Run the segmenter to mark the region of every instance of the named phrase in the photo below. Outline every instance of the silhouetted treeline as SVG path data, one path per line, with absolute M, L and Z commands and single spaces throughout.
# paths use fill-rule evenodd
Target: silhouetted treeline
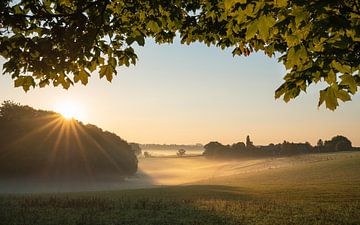
M 319 153 L 332 152 L 343 151 L 356 151 L 360 148 L 353 147 L 350 140 L 343 136 L 336 136 L 331 139 L 324 142 L 320 139 L 317 145 L 313 147 L 309 142 L 303 143 L 292 143 L 285 141 L 280 144 L 272 144 L 265 146 L 256 146 L 250 141 L 250 137 L 248 135 L 246 139 L 246 144 L 242 142 L 237 143 L 230 145 L 224 145 L 218 142 L 210 142 L 204 146 L 205 149 L 204 154 L 206 157 L 213 158 L 225 158 L 248 157 L 264 157 L 285 156 L 300 155 L 298 154 Z
M 115 134 L 105 131 L 93 125 L 86 125 L 76 120 L 65 120 L 61 115 L 50 111 L 36 110 L 28 106 L 24 106 L 7 101 L 0 106 L 0 176 L 78 176 L 113 175 L 127 175 L 134 174 L 137 170 L 137 159 L 130 145 Z
M 199 143 L 198 144 L 192 145 L 187 145 L 169 144 L 140 144 L 141 149 L 146 150 L 155 150 L 153 149 L 160 150 L 176 150 L 180 149 L 191 150 L 196 150 L 203 149 L 203 145 Z

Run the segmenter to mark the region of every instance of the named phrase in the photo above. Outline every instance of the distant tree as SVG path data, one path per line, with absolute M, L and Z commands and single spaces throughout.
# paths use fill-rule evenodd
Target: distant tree
M 246 150 L 246 146 L 243 142 L 239 142 L 237 143 L 236 143 L 231 146 L 232 150 L 237 151 L 244 151 Z
M 334 137 L 330 140 L 328 141 L 325 141 L 324 147 L 326 151 L 347 151 L 352 150 L 352 145 L 351 141 L 347 138 L 343 136 L 339 135 Z
M 177 153 L 177 156 L 181 157 L 185 155 L 186 151 L 187 150 L 181 149 L 179 149 Z
M 145 151 L 144 153 L 144 157 L 147 158 L 151 157 L 151 154 L 149 152 Z
M 228 151 L 228 147 L 220 143 L 215 141 L 216 142 L 210 142 L 204 146 L 205 150 L 203 154 L 206 156 L 210 157 L 214 157 L 223 155 Z
M 317 143 L 317 147 L 322 148 L 324 145 L 324 141 L 323 143 L 322 139 L 319 139 Z

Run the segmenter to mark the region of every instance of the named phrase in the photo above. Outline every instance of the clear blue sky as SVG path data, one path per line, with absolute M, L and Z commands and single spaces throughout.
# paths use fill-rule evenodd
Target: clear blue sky
M 116 133 L 126 140 L 143 143 L 176 143 L 180 144 L 205 143 L 215 140 L 225 143 L 231 143 L 245 140 L 246 135 L 250 135 L 255 144 L 279 143 L 285 140 L 297 142 L 309 141 L 314 145 L 319 138 L 328 139 L 339 133 L 350 138 L 354 145 L 360 146 L 360 95 L 354 96 L 353 101 L 343 104 L 334 112 L 317 107 L 319 85 L 310 88 L 307 94 L 303 94 L 295 100 L 289 103 L 274 99 L 274 91 L 281 84 L 285 69 L 275 58 L 270 59 L 261 52 L 248 57 L 232 57 L 231 50 L 223 50 L 197 43 L 189 46 L 180 44 L 178 40 L 173 45 L 157 45 L 148 39 L 145 47 L 136 48 L 139 60 L 136 66 L 118 69 L 118 76 L 109 84 L 105 79 L 100 80 L 96 72 L 86 87 L 79 84 L 67 91 L 60 88 L 48 88 L 32 90 L 26 93 L 14 86 L 8 75 L 0 76 L 0 101 L 11 100 L 38 108 L 53 110 L 59 102 L 74 102 L 82 112 L 81 119 L 87 122 L 95 124 L 102 128 Z M 0 66 L 5 61 L 1 60 Z

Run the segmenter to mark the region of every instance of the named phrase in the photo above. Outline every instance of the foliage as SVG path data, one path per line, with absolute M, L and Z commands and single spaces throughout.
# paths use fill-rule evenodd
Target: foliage
M 74 120 L 66 120 L 56 113 L 49 111 L 36 110 L 28 106 L 24 106 L 7 101 L 5 101 L 0 108 L 0 176 L 27 176 L 68 177 L 72 176 L 79 177 L 85 177 L 106 174 L 113 175 L 128 175 L 137 172 L 137 158 L 128 143 L 113 133 L 108 132 L 90 124 L 85 125 L 78 121 Z
M 275 56 L 284 64 L 287 70 L 283 84 L 276 90 L 275 98 L 283 97 L 286 102 L 298 96 L 301 91 L 305 92 L 310 84 L 321 82 L 327 86 L 320 91 L 319 106 L 325 102 L 326 107 L 333 110 L 339 105 L 338 100 L 349 101 L 356 92 L 360 83 L 359 66 L 360 58 L 360 0 L 327 1 L 317 0 L 306 1 L 302 0 L 222 0 L 218 1 L 202 0 L 135 1 L 106 0 L 102 1 L 88 0 L 46 0 L 42 1 L 14 0 L 3 0 L 0 4 L 0 55 L 7 59 L 2 69 L 13 77 L 16 87 L 22 87 L 26 92 L 31 87 L 43 87 L 50 84 L 67 88 L 78 82 L 86 85 L 92 72 L 97 70 L 101 78 L 105 77 L 110 82 L 116 74 L 116 66 L 128 66 L 136 63 L 137 57 L 133 49 L 134 44 L 144 46 L 146 37 L 154 38 L 157 43 L 172 43 L 175 36 L 179 33 L 182 43 L 202 42 L 208 45 L 215 45 L 221 48 L 233 48 L 233 55 L 248 55 L 255 51 L 262 51 L 270 57 Z

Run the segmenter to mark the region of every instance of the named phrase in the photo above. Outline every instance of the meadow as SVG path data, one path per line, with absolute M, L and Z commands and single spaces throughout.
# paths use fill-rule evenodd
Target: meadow
M 227 161 L 210 161 L 203 158 L 165 159 L 158 158 L 144 159 L 140 160 L 140 167 L 142 174 L 138 179 L 139 183 L 146 175 L 146 184 L 152 186 L 138 185 L 137 189 L 89 192 L 63 193 L 0 194 L 0 224 L 8 225 L 57 224 L 81 225 L 124 224 L 305 224 L 360 224 L 360 152 L 342 152 L 279 158 L 254 159 Z

